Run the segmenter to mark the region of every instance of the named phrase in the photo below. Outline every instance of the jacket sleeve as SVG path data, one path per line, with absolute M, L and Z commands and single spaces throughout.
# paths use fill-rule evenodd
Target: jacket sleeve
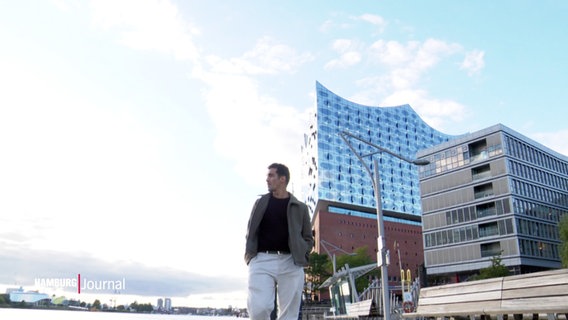
M 246 264 L 248 265 L 250 261 L 256 254 L 257 242 L 257 238 L 255 234 L 256 230 L 254 230 L 253 224 L 253 220 L 254 214 L 260 200 L 261 199 L 257 199 L 254 204 L 251 212 L 247 226 L 247 232 L 245 236 L 246 241 L 245 248 L 245 252 L 244 259 Z
M 307 245 L 308 249 L 308 254 L 310 253 L 314 245 L 314 241 L 312 229 L 310 216 L 309 215 L 309 211 L 306 205 L 304 203 L 303 208 L 303 217 L 302 236 Z

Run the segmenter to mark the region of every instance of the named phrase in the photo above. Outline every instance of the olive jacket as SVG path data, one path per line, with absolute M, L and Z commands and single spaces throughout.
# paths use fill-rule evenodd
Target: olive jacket
M 288 231 L 289 233 L 288 242 L 290 250 L 296 265 L 304 267 L 308 265 L 309 255 L 314 244 L 310 219 L 307 205 L 299 201 L 295 196 L 290 193 L 290 198 L 287 209 Z M 268 205 L 270 197 L 270 193 L 262 195 L 255 203 L 249 219 L 246 240 L 245 261 L 248 266 L 251 259 L 257 255 L 258 241 L 258 229 Z

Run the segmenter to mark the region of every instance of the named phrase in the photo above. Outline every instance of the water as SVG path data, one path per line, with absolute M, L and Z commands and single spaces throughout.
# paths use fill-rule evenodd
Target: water
M 173 315 L 151 314 L 126 313 L 104 312 L 69 311 L 61 310 L 48 310 L 26 309 L 0 308 L 0 320 L 233 320 L 241 318 L 225 316 L 212 317 L 208 316 L 186 315 Z

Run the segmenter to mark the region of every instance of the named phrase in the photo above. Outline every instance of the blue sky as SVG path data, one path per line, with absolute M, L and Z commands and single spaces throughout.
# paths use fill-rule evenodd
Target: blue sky
M 132 284 L 122 296 L 155 303 L 155 297 L 172 296 L 174 305 L 245 306 L 246 269 L 243 258 L 245 230 L 250 208 L 257 195 L 265 192 L 266 166 L 274 161 L 290 164 L 294 191 L 301 196 L 301 144 L 315 104 L 315 81 L 359 104 L 387 106 L 410 104 L 427 123 L 448 135 L 470 132 L 501 123 L 561 153 L 568 154 L 567 99 L 568 67 L 565 61 L 568 3 L 561 1 L 306 1 L 105 1 L 3 1 L 0 16 L 0 282 L 5 287 L 33 285 L 34 277 L 65 276 L 80 273 L 91 278 L 121 278 Z

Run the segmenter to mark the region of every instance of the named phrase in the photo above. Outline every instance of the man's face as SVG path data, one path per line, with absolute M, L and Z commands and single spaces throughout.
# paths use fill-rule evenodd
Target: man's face
M 275 168 L 271 168 L 268 172 L 266 180 L 268 189 L 268 191 L 272 192 L 279 189 L 284 188 L 285 188 L 285 178 L 284 176 L 280 177 L 277 175 L 276 170 Z

